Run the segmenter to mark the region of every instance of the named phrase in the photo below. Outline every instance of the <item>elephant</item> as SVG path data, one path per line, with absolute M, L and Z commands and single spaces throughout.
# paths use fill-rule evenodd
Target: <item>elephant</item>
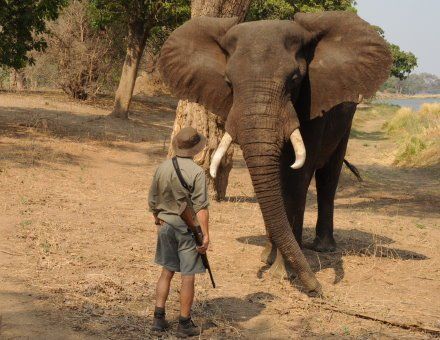
M 372 26 L 352 12 L 336 12 L 297 13 L 292 20 L 267 20 L 239 23 L 237 18 L 196 17 L 188 21 L 174 31 L 163 45 L 158 62 L 159 71 L 165 83 L 177 97 L 201 104 L 224 119 L 226 132 L 211 161 L 210 173 L 214 178 L 222 157 L 232 142 L 239 144 L 248 168 L 270 242 L 282 260 L 295 271 L 304 290 L 313 295 L 322 294 L 322 288 L 302 251 L 302 233 L 306 196 L 313 174 L 316 181 L 318 213 L 313 249 L 320 251 L 334 250 L 333 225 L 334 198 L 347 146 L 353 117 L 358 103 L 365 97 L 371 97 L 389 76 L 392 59 L 387 43 Z M 265 260 L 270 261 L 268 248 Z

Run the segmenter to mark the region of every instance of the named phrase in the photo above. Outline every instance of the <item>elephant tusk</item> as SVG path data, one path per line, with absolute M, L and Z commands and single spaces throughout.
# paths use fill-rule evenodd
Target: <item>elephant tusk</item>
M 290 139 L 294 149 L 296 161 L 291 166 L 292 169 L 299 169 L 304 165 L 306 158 L 306 151 L 302 137 L 300 132 L 298 128 L 291 133 Z
M 232 137 L 226 132 L 222 138 L 219 145 L 212 158 L 210 166 L 210 174 L 212 178 L 216 177 L 219 166 L 223 157 L 227 151 L 232 141 Z

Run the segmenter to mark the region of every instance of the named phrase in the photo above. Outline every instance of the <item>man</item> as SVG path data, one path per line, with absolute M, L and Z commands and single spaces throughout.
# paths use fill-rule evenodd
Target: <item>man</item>
M 190 314 L 194 296 L 194 290 L 195 274 L 206 272 L 199 253 L 205 253 L 209 244 L 209 236 L 208 223 L 209 217 L 208 208 L 209 204 L 204 170 L 193 162 L 193 157 L 201 151 L 206 144 L 206 138 L 191 127 L 185 127 L 174 138 L 172 143 L 183 178 L 189 188 L 189 191 L 182 186 L 171 160 L 166 160 L 157 169 L 152 182 L 149 195 L 149 206 L 158 227 L 158 237 L 155 262 L 163 268 L 156 287 L 156 303 L 152 330 L 157 331 L 165 331 L 169 326 L 165 318 L 165 305 L 169 292 L 170 284 L 175 272 L 181 272 L 180 309 L 180 314 L 177 335 L 183 337 L 198 335 L 201 331 L 193 322 Z M 204 235 L 202 247 L 197 247 L 190 231 L 178 214 L 181 203 L 185 201 L 191 203 Z

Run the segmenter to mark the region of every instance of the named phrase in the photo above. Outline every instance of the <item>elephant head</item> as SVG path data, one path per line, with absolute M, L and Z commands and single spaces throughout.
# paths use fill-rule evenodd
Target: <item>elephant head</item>
M 358 103 L 362 97 L 370 97 L 388 77 L 392 59 L 386 43 L 369 24 L 351 12 L 324 12 L 319 14 L 296 14 L 293 21 L 283 20 L 260 21 L 237 24 L 237 19 L 201 17 L 192 19 L 174 31 L 163 46 L 159 62 L 159 69 L 165 82 L 178 97 L 199 103 L 226 120 L 226 133 L 212 161 L 211 172 L 214 176 L 220 159 L 232 141 L 241 145 L 269 236 L 283 255 L 285 260 L 296 270 L 306 290 L 320 292 L 321 288 L 309 266 L 291 230 L 284 205 L 280 177 L 280 155 L 285 143 L 292 143 L 296 158 L 292 168 L 297 170 L 304 164 L 306 157 L 305 147 L 299 130 L 301 120 L 318 118 L 340 103 L 349 102 Z

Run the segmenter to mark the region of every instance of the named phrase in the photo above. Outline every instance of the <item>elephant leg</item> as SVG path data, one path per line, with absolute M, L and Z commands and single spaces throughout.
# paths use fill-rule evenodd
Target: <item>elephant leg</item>
M 303 224 L 307 193 L 314 170 L 308 160 L 303 168 L 300 172 L 295 172 L 287 166 L 283 167 L 283 171 L 282 175 L 284 186 L 283 190 L 284 200 L 284 204 L 289 223 L 297 241 L 301 248 L 302 245 Z M 288 163 L 293 161 L 288 160 Z
M 307 194 L 311 179 L 313 175 L 313 170 L 310 165 L 308 166 L 299 173 L 290 173 L 287 178 L 287 185 L 285 193 L 285 207 L 289 222 L 298 244 L 302 247 L 302 240 L 304 216 Z
M 346 151 L 350 131 L 348 131 L 339 144 L 327 163 L 321 168 L 316 170 L 315 174 L 318 206 L 318 217 L 316 227 L 316 236 L 312 245 L 312 249 L 322 252 L 330 252 L 336 250 L 336 243 L 333 236 L 333 231 L 334 227 L 333 223 L 334 207 L 334 201 L 337 187 L 342 166 Z

